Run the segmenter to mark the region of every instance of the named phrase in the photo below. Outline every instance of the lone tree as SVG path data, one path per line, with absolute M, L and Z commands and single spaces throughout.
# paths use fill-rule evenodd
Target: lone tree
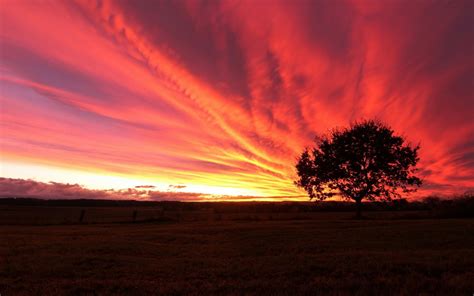
M 367 199 L 372 201 L 379 200 L 391 201 L 392 199 L 401 197 L 400 193 L 416 191 L 416 187 L 421 185 L 422 181 L 414 175 L 416 171 L 415 167 L 419 159 L 418 155 L 419 145 L 413 147 L 400 136 L 395 135 L 392 129 L 378 121 L 372 120 L 366 120 L 352 124 L 349 128 L 332 130 L 329 134 L 315 138 L 315 147 L 305 149 L 299 158 L 296 167 L 299 179 L 295 181 L 296 185 L 305 189 L 311 199 L 325 200 L 327 198 L 338 195 L 346 199 L 352 199 L 356 202 L 357 218 L 361 218 L 361 206 L 362 200 Z

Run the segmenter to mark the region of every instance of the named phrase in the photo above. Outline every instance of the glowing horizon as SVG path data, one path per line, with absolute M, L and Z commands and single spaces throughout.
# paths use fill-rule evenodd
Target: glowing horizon
M 121 189 L 151 184 L 161 191 L 176 185 L 179 192 L 260 197 L 264 198 L 299 197 L 304 193 L 293 185 L 296 157 L 315 135 L 362 118 L 379 118 L 412 142 L 421 144 L 420 174 L 426 181 L 419 194 L 448 194 L 461 193 L 474 188 L 474 111 L 473 2 L 435 3 L 430 1 L 381 3 L 373 1 L 275 1 L 271 3 L 250 1 L 168 1 L 58 1 L 46 2 L 1 0 L 0 23 L 0 71 L 1 177 L 79 184 L 92 189 Z

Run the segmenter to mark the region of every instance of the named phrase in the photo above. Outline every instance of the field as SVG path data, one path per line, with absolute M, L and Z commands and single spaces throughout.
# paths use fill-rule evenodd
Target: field
M 311 213 L 311 217 L 303 215 L 297 220 L 294 215 L 281 219 L 269 219 L 268 215 L 260 214 L 266 219 L 226 219 L 225 215 L 208 220 L 198 219 L 194 221 L 165 219 L 146 222 L 72 224 L 68 222 L 44 225 L 7 225 L 8 206 L 2 209 L 4 220 L 0 228 L 0 292 L 1 296 L 16 295 L 84 295 L 231 294 L 296 295 L 300 294 L 321 295 L 471 295 L 474 291 L 474 219 L 394 219 L 368 212 L 370 219 L 358 221 L 351 219 L 353 213 Z M 55 207 L 53 212 L 68 213 Z M 79 210 L 74 208 L 75 219 Z

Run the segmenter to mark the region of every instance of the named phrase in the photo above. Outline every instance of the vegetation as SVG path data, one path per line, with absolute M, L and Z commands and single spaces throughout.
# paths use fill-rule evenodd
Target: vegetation
M 351 218 L 350 212 L 355 210 L 356 204 L 352 202 L 333 201 L 315 202 L 170 202 L 151 202 L 100 200 L 48 200 L 26 199 L 0 199 L 0 225 L 32 225 L 110 223 L 168 221 L 253 221 L 276 220 L 318 220 L 325 219 L 328 215 L 342 219 Z M 465 195 L 453 197 L 449 199 L 441 199 L 437 197 L 429 197 L 423 200 L 415 201 L 408 201 L 404 199 L 398 199 L 388 202 L 384 201 L 364 202 L 364 206 L 366 218 L 373 219 L 391 219 L 456 218 L 463 218 L 474 217 L 474 195 L 466 193 Z
M 311 199 L 323 200 L 337 195 L 356 201 L 357 217 L 360 218 L 362 200 L 367 199 L 372 201 L 379 199 L 390 200 L 395 197 L 400 197 L 400 191 L 404 193 L 414 191 L 416 187 L 421 185 L 421 180 L 414 175 L 416 165 L 419 159 L 418 154 L 419 146 L 412 147 L 400 136 L 395 136 L 393 130 L 377 121 L 370 120 L 356 123 L 349 128 L 333 130 L 330 134 L 317 138 L 315 147 L 311 150 L 305 149 L 299 159 L 296 167 L 299 179 L 294 183 L 306 190 Z
M 230 221 L 179 223 L 106 224 L 34 226 L 1 226 L 0 231 L 0 289 L 2 295 L 199 295 L 220 294 L 305 295 L 470 295 L 474 289 L 474 235 L 474 219 L 370 220 L 341 220 L 337 213 L 322 213 L 324 219 L 309 221 Z
M 71 200 L 60 201 L 0 199 L 0 291 L 4 295 L 124 295 L 187 294 L 199 295 L 218 294 L 253 294 L 298 295 L 302 294 L 335 295 L 467 295 L 473 291 L 474 249 L 474 220 L 464 217 L 474 217 L 474 196 L 467 194 L 455 199 L 445 200 L 433 197 L 414 202 L 403 200 L 365 203 L 366 215 L 370 220 L 354 221 L 350 219 L 355 204 L 351 202 L 225 203 L 199 203 Z M 83 221 L 79 222 L 82 210 L 86 213 Z

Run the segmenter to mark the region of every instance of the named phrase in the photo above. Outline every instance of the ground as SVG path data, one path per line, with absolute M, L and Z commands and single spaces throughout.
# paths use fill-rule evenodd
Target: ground
M 325 214 L 324 219 L 275 221 L 214 221 L 71 225 L 8 225 L 0 226 L 0 295 L 54 295 L 69 294 L 100 295 L 215 294 L 346 295 L 473 295 L 474 289 L 474 219 L 353 220 Z

